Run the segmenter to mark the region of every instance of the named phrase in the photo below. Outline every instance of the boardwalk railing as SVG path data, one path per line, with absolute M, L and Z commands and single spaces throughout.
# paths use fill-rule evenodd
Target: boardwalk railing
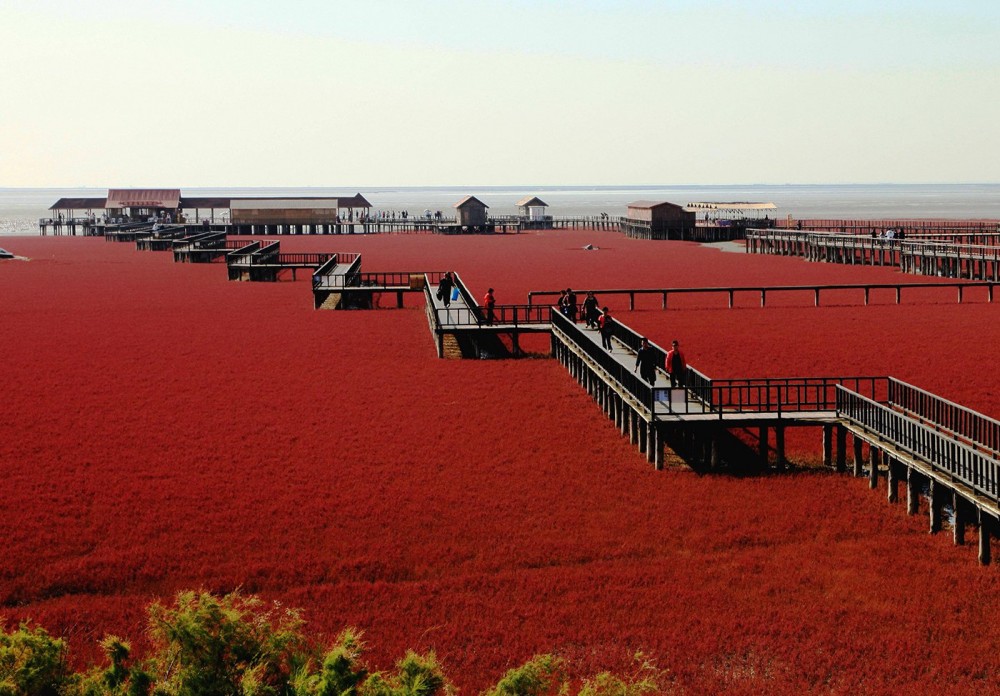
M 837 390 L 843 388 L 883 402 L 887 397 L 888 378 L 883 376 L 835 376 L 827 377 L 761 378 L 739 379 L 711 379 L 708 386 L 711 410 L 721 416 L 726 413 L 771 413 L 835 411 L 837 406 Z
M 358 275 L 357 282 L 358 287 L 395 288 L 408 288 L 414 290 L 423 289 L 425 281 L 435 285 L 439 284 L 445 273 L 444 271 L 434 272 L 396 271 L 394 272 L 363 272 Z
M 492 322 L 488 321 L 485 309 L 478 306 L 467 307 L 456 305 L 446 308 L 437 308 L 438 319 L 440 324 L 454 327 L 470 327 L 475 326 L 480 328 L 494 326 L 513 327 L 545 325 L 549 324 L 548 307 L 536 305 L 498 305 L 494 307 Z
M 349 253 L 339 252 L 331 257 L 314 271 L 312 278 L 313 289 L 341 290 L 358 284 L 358 277 L 360 273 L 361 257 L 360 253 Z M 340 268 L 338 268 L 346 265 L 342 273 Z
M 974 449 L 981 450 L 994 457 L 1000 458 L 1000 421 L 931 393 L 925 390 L 894 378 L 889 378 L 887 403 L 892 407 L 924 423 L 933 429 L 965 443 Z
M 947 480 L 959 482 L 970 488 L 978 495 L 1000 504 L 998 485 L 1000 481 L 1000 463 L 996 459 L 885 405 L 839 386 L 837 392 L 837 415 L 926 465 Z
M 571 342 L 574 348 L 602 369 L 614 383 L 618 385 L 650 413 L 654 410 L 654 390 L 648 383 L 593 341 L 580 326 L 573 322 L 554 307 L 549 307 L 549 320 L 554 331 Z M 621 325 L 616 323 L 616 328 Z
M 892 290 L 895 294 L 895 304 L 901 304 L 903 289 L 944 289 L 957 290 L 958 301 L 963 302 L 964 290 L 970 288 L 983 288 L 987 290 L 988 301 L 993 302 L 994 288 L 1000 285 L 1000 281 L 983 281 L 935 282 L 931 283 L 922 282 L 799 285 L 775 286 L 747 286 L 680 288 L 618 288 L 593 290 L 596 296 L 629 296 L 629 311 L 635 311 L 637 296 L 658 296 L 661 301 L 661 309 L 668 310 L 670 297 L 680 295 L 721 295 L 727 297 L 729 309 L 735 307 L 736 294 L 756 294 L 759 298 L 761 307 L 767 307 L 767 297 L 776 293 L 811 293 L 814 306 L 820 306 L 822 293 L 860 290 L 865 306 L 870 303 L 872 290 Z M 557 297 L 561 291 L 532 291 L 528 293 L 528 305 L 533 304 L 536 298 Z

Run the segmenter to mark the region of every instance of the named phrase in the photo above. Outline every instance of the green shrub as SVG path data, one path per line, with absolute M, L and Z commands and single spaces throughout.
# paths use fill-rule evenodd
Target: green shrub
M 23 622 L 17 629 L 9 633 L 0 629 L 0 696 L 56 696 L 68 677 L 65 655 L 66 647 L 64 640 L 52 638 L 42 627 L 32 628 Z
M 493 689 L 487 692 L 485 696 L 545 696 L 562 693 L 565 689 L 566 683 L 565 665 L 561 659 L 549 654 L 536 656 L 531 660 L 519 667 L 509 670 Z

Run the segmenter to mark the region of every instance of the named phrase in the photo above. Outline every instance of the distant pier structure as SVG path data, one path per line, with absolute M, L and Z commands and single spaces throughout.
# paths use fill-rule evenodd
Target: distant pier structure
M 669 202 L 643 201 L 636 201 L 628 204 L 626 217 L 620 222 L 620 229 L 626 236 L 641 239 L 672 240 L 684 240 L 693 238 L 696 221 L 696 215 L 683 207 Z
M 107 196 L 100 198 L 61 198 L 50 207 L 50 217 L 39 219 L 39 230 L 42 235 L 103 235 L 107 227 L 157 223 L 197 225 L 214 230 L 243 235 L 308 234 L 331 234 L 375 231 L 372 227 L 386 225 L 387 221 L 370 216 L 371 203 L 362 195 L 331 197 L 202 197 L 184 196 L 180 189 L 109 189 Z

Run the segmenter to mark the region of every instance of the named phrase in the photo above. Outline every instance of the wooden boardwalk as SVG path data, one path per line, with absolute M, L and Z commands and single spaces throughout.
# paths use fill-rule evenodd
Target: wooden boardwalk
M 905 273 L 942 277 L 989 281 L 1000 281 L 1000 234 L 994 226 L 993 231 L 972 232 L 967 229 L 936 233 L 923 233 L 908 235 L 903 239 L 784 230 L 751 230 L 747 232 L 747 252 L 801 257 L 809 261 L 854 265 L 895 266 Z
M 440 357 L 499 357 L 506 354 L 500 336 L 513 336 L 513 354 L 518 354 L 517 336 L 525 332 L 549 332 L 551 353 L 595 400 L 619 429 L 658 470 L 665 465 L 665 451 L 668 447 L 698 471 L 725 468 L 786 469 L 785 432 L 789 427 L 808 427 L 822 431 L 822 462 L 831 468 L 867 477 L 873 489 L 885 482 L 889 502 L 898 502 L 903 481 L 907 513 L 918 514 L 925 498 L 929 532 L 942 531 L 950 510 L 954 543 L 963 544 L 969 524 L 979 529 L 979 559 L 984 564 L 991 562 L 991 538 L 1000 531 L 1000 422 L 888 376 L 850 376 L 714 379 L 689 366 L 683 386 L 671 387 L 662 367 L 651 384 L 635 372 L 635 353 L 643 337 L 616 319 L 611 352 L 603 348 L 598 332 L 581 326 L 547 305 L 497 305 L 493 319 L 487 318 L 464 282 L 455 274 L 458 297 L 447 306 L 435 295 L 443 272 L 362 273 L 360 254 L 298 254 L 283 260 L 278 242 L 232 240 L 211 232 L 170 241 L 178 261 L 199 250 L 225 254 L 228 268 L 288 268 L 283 263 L 313 268 L 313 288 L 329 292 L 423 292 L 429 325 Z M 652 343 L 661 366 L 666 351 Z

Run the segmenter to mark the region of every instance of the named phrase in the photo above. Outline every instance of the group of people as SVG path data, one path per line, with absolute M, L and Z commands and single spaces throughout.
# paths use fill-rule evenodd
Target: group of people
M 661 362 L 660 358 L 661 352 L 650 345 L 648 339 L 644 337 L 636 356 L 635 370 L 639 370 L 641 377 L 651 384 L 655 384 L 657 367 L 661 367 L 667 372 L 672 387 L 683 385 L 687 366 L 685 358 L 679 347 L 678 340 L 672 341 L 671 348 Z M 599 302 L 593 291 L 588 291 L 585 299 L 579 309 L 586 327 L 598 330 L 601 336 L 603 349 L 613 353 L 614 320 L 607 305 L 599 310 Z M 560 312 L 576 323 L 578 313 L 577 294 L 570 288 L 560 291 L 558 305 Z M 492 296 L 492 288 L 487 295 Z
M 872 239 L 892 239 L 905 240 L 905 231 L 901 229 L 897 231 L 892 228 L 887 228 L 880 235 L 876 229 L 872 229 L 871 236 Z

